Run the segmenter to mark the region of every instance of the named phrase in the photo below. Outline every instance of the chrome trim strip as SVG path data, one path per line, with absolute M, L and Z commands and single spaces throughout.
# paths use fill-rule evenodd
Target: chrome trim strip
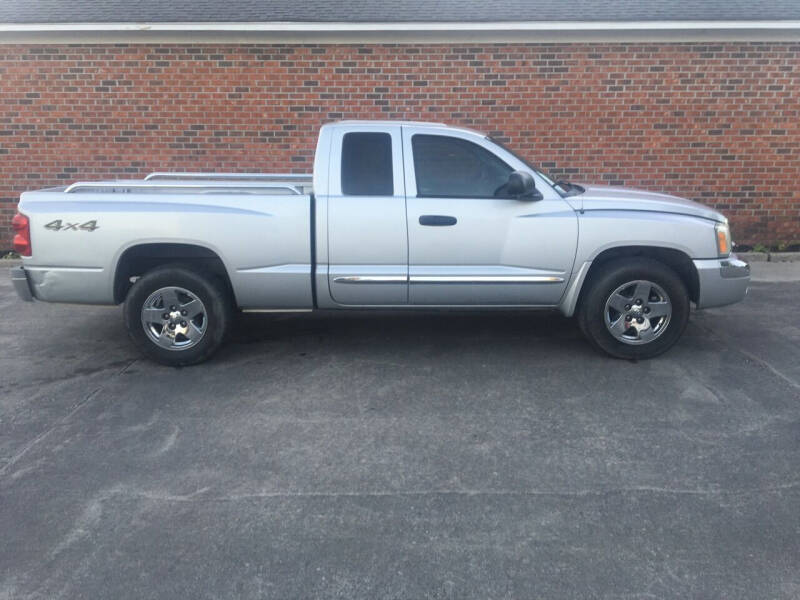
M 54 271 L 61 272 L 96 272 L 98 273 L 103 271 L 103 267 L 66 267 L 44 266 L 40 265 L 34 266 L 26 266 L 23 268 L 27 271 L 43 271 L 50 272 Z
M 500 275 L 496 276 L 492 275 L 478 276 L 435 276 L 422 275 L 418 276 L 411 276 L 410 283 L 436 283 L 469 284 L 491 284 L 495 283 L 504 284 L 537 283 L 563 283 L 565 278 L 556 276 L 532 275 L 520 275 L 506 276 Z
M 306 264 L 298 263 L 293 263 L 289 264 L 274 265 L 245 268 L 237 268 L 235 272 L 243 274 L 295 274 L 306 275 L 310 273 L 311 265 L 307 263 Z
M 308 313 L 313 312 L 313 309 L 291 309 L 287 308 L 285 309 L 277 308 L 275 309 L 241 309 L 241 313 Z
M 534 213 L 519 215 L 515 218 L 523 219 L 534 218 L 557 218 L 570 217 L 574 217 L 577 211 L 571 210 L 566 210 L 564 211 L 553 212 L 545 213 Z
M 379 275 L 373 276 L 341 276 L 333 278 L 334 283 L 349 284 L 384 284 L 407 283 L 408 279 L 407 276 Z
M 496 283 L 503 284 L 546 283 L 561 283 L 565 282 L 564 277 L 536 275 L 495 276 L 491 275 L 479 276 L 435 276 L 421 275 L 408 278 L 404 276 L 377 275 L 375 276 L 341 276 L 333 278 L 334 283 L 350 284 L 401 283 L 409 282 L 413 284 L 427 283 L 460 284 L 492 284 Z

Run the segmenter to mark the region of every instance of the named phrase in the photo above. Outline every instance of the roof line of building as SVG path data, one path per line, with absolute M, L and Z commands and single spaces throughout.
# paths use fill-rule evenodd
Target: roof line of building
M 61 23 L 0 23 L 0 32 L 17 33 L 48 32 L 214 32 L 443 32 L 458 31 L 462 32 L 511 31 L 523 32 L 552 31 L 594 32 L 657 31 L 691 31 L 695 30 L 714 31 L 785 31 L 800 30 L 800 20 L 738 20 L 734 21 L 698 20 L 658 20 L 654 21 L 573 21 L 423 22 L 194 22 L 113 22 L 109 23 L 89 22 Z
M 148 22 L 25 24 L 0 23 L 0 44 L 146 44 L 157 43 L 180 44 L 215 43 L 352 44 L 388 44 L 523 43 L 703 42 L 800 42 L 800 20 L 763 20 L 759 21 L 683 21 L 567 22 L 559 21 L 525 22 L 371 23 L 335 22 L 188 22 L 158 23 Z

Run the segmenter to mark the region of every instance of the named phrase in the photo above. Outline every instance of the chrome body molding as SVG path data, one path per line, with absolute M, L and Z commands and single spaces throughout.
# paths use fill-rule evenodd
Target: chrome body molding
M 385 283 L 389 284 L 400 283 L 440 283 L 445 284 L 449 283 L 464 284 L 501 284 L 506 283 L 510 284 L 531 283 L 564 283 L 564 277 L 534 275 L 524 276 L 492 276 L 488 275 L 482 276 L 428 276 L 422 275 L 409 277 L 385 275 L 386 276 L 376 275 L 374 276 L 342 276 L 334 278 L 334 283 L 357 284 L 366 284 Z
M 338 276 L 333 279 L 333 283 L 350 284 L 394 284 L 398 283 L 402 284 L 407 283 L 408 279 L 406 276 L 382 275 L 357 276 L 353 275 L 351 276 Z
M 302 309 L 291 309 L 289 308 L 283 309 L 277 308 L 279 309 L 242 309 L 241 312 L 244 313 L 309 313 L 314 311 L 310 308 Z
M 534 275 L 513 275 L 509 276 L 501 275 L 486 275 L 472 276 L 450 275 L 416 275 L 410 277 L 410 284 L 430 283 L 453 284 L 504 284 L 537 283 L 551 284 L 564 282 L 564 278 L 556 276 Z

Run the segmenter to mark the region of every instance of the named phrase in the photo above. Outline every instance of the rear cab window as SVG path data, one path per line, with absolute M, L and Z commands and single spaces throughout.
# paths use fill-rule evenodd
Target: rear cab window
M 392 148 L 392 139 L 390 133 L 380 132 L 350 132 L 343 135 L 341 165 L 341 187 L 343 195 L 366 196 L 390 196 L 394 195 Z

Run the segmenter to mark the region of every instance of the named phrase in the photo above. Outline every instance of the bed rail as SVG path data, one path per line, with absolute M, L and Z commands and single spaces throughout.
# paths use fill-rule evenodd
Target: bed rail
M 229 173 L 207 172 L 152 172 L 143 179 L 146 181 L 171 179 L 202 179 L 241 180 L 291 181 L 298 181 L 309 182 L 313 179 L 311 174 L 269 173 Z
M 181 191 L 197 193 L 268 193 L 274 190 L 283 190 L 295 195 L 303 195 L 304 193 L 301 187 L 295 184 L 279 182 L 237 181 L 221 181 L 215 182 L 197 181 L 119 180 L 117 181 L 101 181 L 77 182 L 70 185 L 63 191 L 67 193 L 74 193 L 80 191 L 94 191 L 98 192 L 107 191 L 113 193 L 123 193 L 157 191 Z

